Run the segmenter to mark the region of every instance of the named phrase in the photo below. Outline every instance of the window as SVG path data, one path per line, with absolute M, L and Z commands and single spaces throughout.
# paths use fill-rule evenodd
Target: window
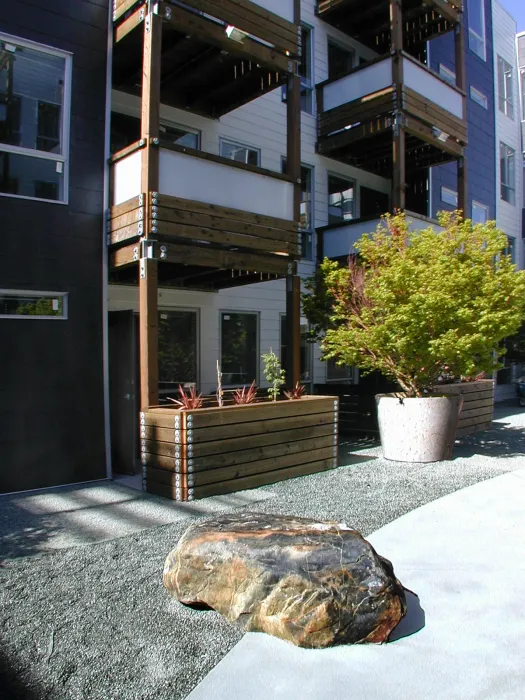
M 63 320 L 67 319 L 67 293 L 31 291 L 7 290 L 0 290 L 0 318 L 62 319 Z
M 354 382 L 354 368 L 346 365 L 338 366 L 333 358 L 326 361 L 326 381 L 335 381 Z
M 220 139 L 220 155 L 228 159 L 255 166 L 260 166 L 260 150 L 241 144 Z
M 484 108 L 488 110 L 488 100 L 486 95 L 480 91 L 475 88 L 471 86 L 470 89 L 470 98 L 479 105 Z
M 243 313 L 221 312 L 220 317 L 221 347 L 221 368 L 224 386 L 236 386 L 250 384 L 253 380 L 258 381 L 258 359 L 259 355 L 258 342 L 258 313 Z
M 456 87 L 456 76 L 455 72 L 446 67 L 444 64 L 440 63 L 439 66 L 439 74 L 442 79 L 447 82 Z
M 484 224 L 488 221 L 489 215 L 489 208 L 483 204 L 473 201 L 472 204 L 472 214 L 471 218 L 473 224 Z
M 525 122 L 525 69 L 521 69 L 520 72 L 521 91 L 522 103 L 521 107 L 522 111 L 521 119 Z
M 301 257 L 305 259 L 311 260 L 313 255 L 313 218 L 312 203 L 313 181 L 313 168 L 310 166 L 301 165 L 301 199 L 300 216 L 301 238 Z M 286 173 L 286 160 L 283 158 L 282 171 Z
M 328 224 L 338 223 L 344 221 L 355 219 L 355 181 L 338 176 L 328 174 Z
M 161 310 L 158 315 L 158 369 L 159 391 L 162 396 L 176 397 L 177 389 L 180 384 L 198 384 L 198 312 L 191 310 L 180 310 Z
M 0 194 L 42 199 L 63 203 L 67 202 L 67 187 L 71 62 L 69 54 L 15 38 L 0 33 Z
M 312 29 L 303 26 L 301 29 L 301 55 L 298 68 L 298 73 L 301 80 L 301 110 L 309 114 L 313 114 L 313 84 L 312 61 Z M 285 84 L 282 89 L 282 101 L 286 101 L 287 87 Z
M 502 199 L 510 204 L 515 205 L 515 151 L 505 144 L 500 141 L 500 181 L 501 189 L 500 194 Z
M 441 201 L 452 206 L 457 207 L 458 203 L 458 193 L 452 189 L 441 186 Z
M 328 42 L 328 79 L 334 79 L 346 75 L 355 66 L 355 51 L 352 49 L 346 48 L 329 39 Z
M 115 153 L 121 150 L 127 146 L 141 139 L 141 125 L 139 117 L 129 115 L 116 112 L 111 112 L 111 118 L 110 143 L 111 152 Z M 200 149 L 200 132 L 188 128 L 184 126 L 175 124 L 161 118 L 160 123 L 160 137 L 161 141 L 196 149 Z
M 512 263 L 516 265 L 516 241 L 515 237 L 507 235 L 507 246 L 505 251 L 506 255 L 510 256 Z
M 499 110 L 511 118 L 514 119 L 513 104 L 513 82 L 512 67 L 505 60 L 498 56 L 498 102 Z
M 302 383 L 312 382 L 312 354 L 313 344 L 308 339 L 308 323 L 301 323 L 300 328 L 300 377 Z M 286 315 L 281 313 L 280 320 L 280 341 L 281 339 L 280 356 L 281 365 L 286 371 L 287 363 L 287 338 Z
M 485 19 L 484 0 L 467 0 L 469 36 L 469 48 L 483 60 L 486 60 L 485 37 Z

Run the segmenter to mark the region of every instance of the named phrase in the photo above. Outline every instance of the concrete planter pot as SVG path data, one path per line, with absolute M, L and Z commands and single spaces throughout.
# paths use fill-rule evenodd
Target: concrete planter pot
M 392 395 L 376 395 L 379 429 L 384 458 L 389 460 L 407 462 L 434 462 L 451 459 L 463 398 L 461 395 L 417 398 L 398 398 Z

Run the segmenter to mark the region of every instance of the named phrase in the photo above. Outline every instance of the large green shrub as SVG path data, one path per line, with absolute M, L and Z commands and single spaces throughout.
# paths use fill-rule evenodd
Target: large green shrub
M 490 373 L 495 369 L 494 358 L 505 351 L 499 346 L 503 338 L 516 333 L 525 316 L 525 272 L 518 272 L 505 252 L 506 236 L 491 223 L 474 226 L 470 220 L 463 221 L 456 214 L 444 213 L 440 216 L 441 233 L 429 228 L 419 232 L 409 231 L 404 215 L 386 216 L 374 234 L 365 234 L 354 247 L 360 252 L 357 258 L 350 258 L 348 267 L 340 267 L 336 262 L 325 259 L 318 271 L 307 283 L 307 292 L 303 297 L 304 310 L 317 337 L 321 338 L 324 359 L 334 358 L 338 364 L 355 365 L 367 372 L 378 370 L 395 381 L 411 396 L 421 396 L 445 373 L 457 376 L 474 376 L 484 371 Z

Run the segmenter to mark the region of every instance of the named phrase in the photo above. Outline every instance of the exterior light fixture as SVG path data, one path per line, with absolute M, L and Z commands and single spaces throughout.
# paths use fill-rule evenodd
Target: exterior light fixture
M 232 40 L 238 43 L 243 43 L 246 37 L 246 34 L 232 25 L 228 25 L 225 30 L 227 38 Z
M 449 134 L 448 134 L 442 130 L 436 127 L 433 127 L 433 135 L 441 142 L 446 142 L 449 137 Z

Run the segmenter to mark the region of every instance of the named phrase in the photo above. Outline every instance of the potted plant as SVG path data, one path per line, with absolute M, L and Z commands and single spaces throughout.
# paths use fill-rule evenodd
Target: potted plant
M 517 272 L 505 251 L 507 239 L 491 222 L 480 226 L 461 219 L 458 213 L 442 213 L 439 218 L 441 232 L 430 228 L 418 232 L 409 230 L 403 214 L 386 215 L 375 233 L 363 236 L 355 246 L 359 256 L 351 256 L 347 268 L 325 258 L 315 275 L 308 280 L 302 306 L 317 338 L 321 339 L 324 359 L 333 358 L 340 364 L 357 366 L 366 373 L 377 370 L 400 385 L 400 392 L 376 397 L 381 440 L 385 457 L 392 460 L 422 462 L 438 461 L 450 457 L 462 401 L 461 395 L 448 395 L 434 388 L 444 373 L 472 378 L 484 371 L 490 374 L 499 367 L 496 360 L 504 351 L 500 344 L 505 337 L 515 333 L 525 316 L 525 272 Z

